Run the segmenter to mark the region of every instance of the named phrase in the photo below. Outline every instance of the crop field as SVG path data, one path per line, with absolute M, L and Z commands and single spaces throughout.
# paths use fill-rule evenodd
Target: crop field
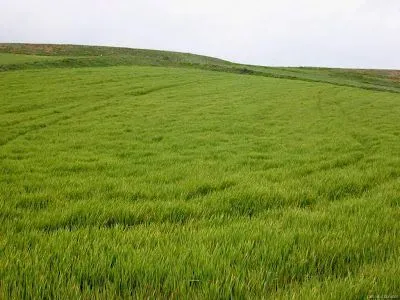
M 6 45 L 0 50 L 0 80 L 0 299 L 114 299 L 127 298 L 166 299 L 364 299 L 372 295 L 400 295 L 400 82 L 396 72 L 342 70 L 280 69 L 243 66 L 203 57 L 155 52 L 142 57 L 127 52 L 123 62 L 113 53 L 104 52 L 97 62 L 96 53 L 65 52 L 52 53 L 53 48 L 28 48 Z M 41 64 L 30 64 L 35 58 L 20 61 L 19 55 L 42 55 Z M 93 66 L 66 58 L 69 54 L 75 58 L 88 55 Z

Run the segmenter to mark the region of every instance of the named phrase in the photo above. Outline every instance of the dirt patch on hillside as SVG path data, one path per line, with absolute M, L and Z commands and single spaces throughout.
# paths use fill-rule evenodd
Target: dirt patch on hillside
M 388 75 L 389 79 L 391 79 L 393 81 L 400 83 L 400 71 L 398 70 L 394 70 L 392 71 L 388 71 Z
M 60 46 L 50 45 L 46 45 L 24 44 L 0 44 L 0 51 L 3 52 L 11 53 L 16 54 L 39 55 L 57 55 L 60 49 L 56 49 L 62 47 Z
M 392 70 L 372 69 L 346 69 L 346 71 L 351 72 L 353 72 L 361 75 L 374 76 L 385 80 L 394 81 L 392 82 L 400 83 L 400 70 Z
M 56 56 L 60 56 L 89 55 L 81 50 L 86 48 L 83 46 L 63 45 L 41 44 L 0 44 L 0 52 L 3 52 L 17 54 L 35 55 Z

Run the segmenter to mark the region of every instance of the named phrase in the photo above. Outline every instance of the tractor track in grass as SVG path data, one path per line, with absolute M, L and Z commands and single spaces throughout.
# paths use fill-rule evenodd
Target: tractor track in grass
M 27 134 L 45 129 L 58 124 L 59 122 L 83 116 L 90 113 L 98 111 L 111 105 L 115 106 L 119 102 L 110 102 L 110 99 L 117 97 L 115 96 L 109 96 L 101 101 L 108 101 L 108 102 L 96 105 L 83 110 L 74 111 L 73 109 L 63 113 L 51 113 L 45 116 L 51 116 L 63 114 L 62 116 L 51 121 L 47 122 L 40 121 L 43 116 L 35 118 L 33 121 L 39 120 L 38 124 L 35 124 L 24 130 L 22 130 L 17 134 L 11 137 L 0 142 L 0 148 Z M 135 97 L 135 98 L 144 96 L 164 90 L 187 85 L 198 82 L 196 81 L 191 81 L 189 82 L 179 83 L 163 85 L 164 86 L 153 87 L 128 93 L 128 95 Z M 82 106 L 76 105 L 72 108 L 78 108 Z

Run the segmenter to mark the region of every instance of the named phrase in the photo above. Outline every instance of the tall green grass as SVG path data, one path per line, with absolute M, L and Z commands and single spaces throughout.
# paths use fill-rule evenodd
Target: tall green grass
M 400 156 L 400 95 L 320 83 L 242 75 L 194 69 L 135 66 L 96 68 L 19 70 L 0 74 L 0 298 L 177 298 L 229 298 L 364 299 L 369 295 L 398 295 L 400 290 Z

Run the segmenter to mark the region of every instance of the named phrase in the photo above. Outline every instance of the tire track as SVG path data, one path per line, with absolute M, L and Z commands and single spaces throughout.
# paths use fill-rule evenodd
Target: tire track
M 107 99 L 103 100 L 108 102 L 96 105 L 83 110 L 79 110 L 79 111 L 75 113 L 70 111 L 63 113 L 64 115 L 54 120 L 44 123 L 35 124 L 15 135 L 9 138 L 2 141 L 0 139 L 0 147 L 4 147 L 6 145 L 23 136 L 32 132 L 43 130 L 59 123 L 59 122 L 78 117 L 100 110 L 109 106 L 118 104 L 119 103 L 109 101 L 111 99 L 119 96 L 108 96 Z M 151 94 L 159 91 L 176 87 L 188 85 L 198 81 L 189 81 L 191 82 L 177 83 L 171 84 L 140 90 L 130 93 L 124 95 L 130 95 L 134 97 L 139 97 Z M 54 113 L 50 115 L 61 114 L 59 113 Z M 76 108 L 81 106 L 75 106 Z

